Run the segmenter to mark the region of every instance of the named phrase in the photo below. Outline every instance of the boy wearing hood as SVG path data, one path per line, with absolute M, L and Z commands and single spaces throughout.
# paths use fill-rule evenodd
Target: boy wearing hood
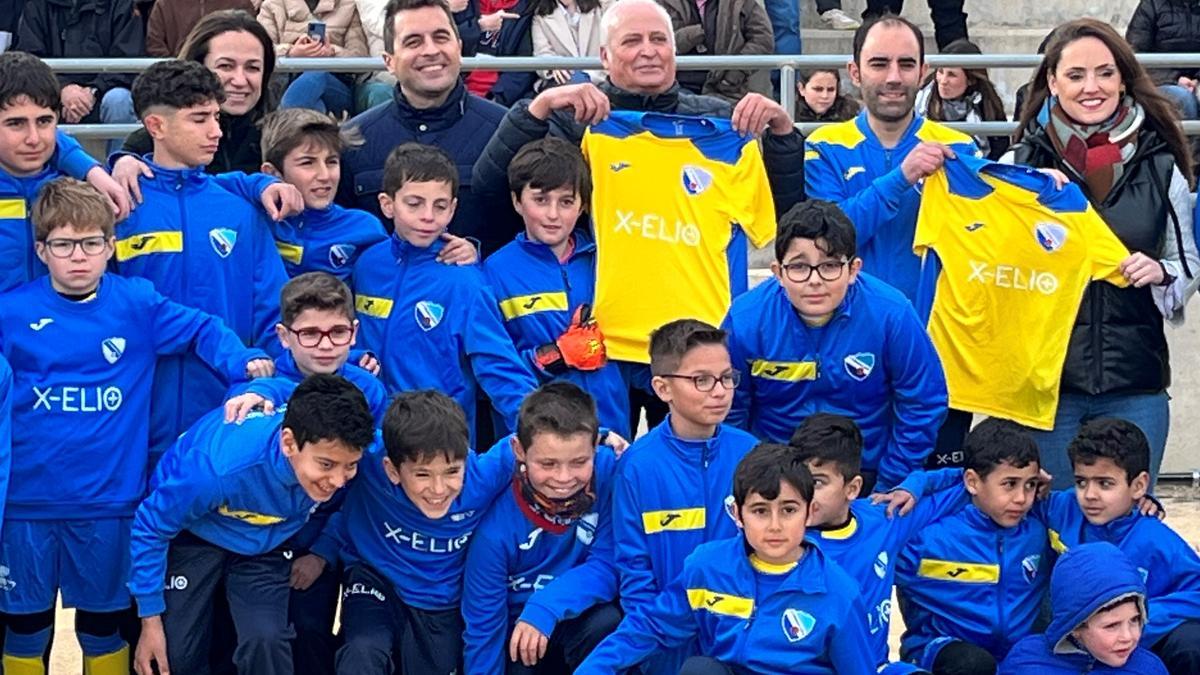
M 1145 586 L 1138 571 L 1128 557 L 1112 544 L 1098 542 L 1077 546 L 1061 556 L 1052 573 L 1050 591 L 1053 616 L 1045 634 L 1027 636 L 1015 645 L 999 668 L 998 675 L 1034 672 L 1044 675 L 1069 675 L 1079 673 L 1103 673 L 1137 675 L 1166 675 L 1168 671 L 1157 655 L 1138 644 L 1148 619 Z

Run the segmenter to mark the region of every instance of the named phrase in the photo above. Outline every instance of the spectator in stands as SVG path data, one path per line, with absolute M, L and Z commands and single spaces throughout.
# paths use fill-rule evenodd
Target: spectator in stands
M 764 7 L 755 0 L 662 0 L 661 4 L 670 16 L 674 30 L 676 53 L 680 55 L 738 55 L 771 54 L 775 46 L 771 23 Z M 736 102 L 749 91 L 750 70 L 707 70 L 680 71 L 677 75 L 678 83 L 694 93 L 712 95 Z
M 1130 20 L 1126 33 L 1126 39 L 1136 52 L 1188 53 L 1200 51 L 1200 9 L 1193 0 L 1140 0 Z M 1200 108 L 1196 96 L 1197 83 L 1200 79 L 1200 68 L 1165 68 L 1151 70 L 1150 74 L 1160 89 L 1175 105 L 1184 119 L 1191 120 L 1200 119 Z
M 529 8 L 533 15 L 532 36 L 535 56 L 598 57 L 600 48 L 600 26 L 603 13 L 612 0 L 533 0 Z M 557 70 L 543 70 L 538 72 L 540 78 L 535 88 L 538 92 L 551 86 L 575 82 L 602 82 L 605 74 L 600 70 L 579 71 Z
M 388 50 L 383 59 L 397 81 L 390 101 L 360 114 L 349 122 L 366 139 L 364 145 L 344 153 L 338 202 L 344 206 L 366 210 L 379 216 L 384 163 L 393 148 L 408 141 L 438 146 L 452 157 L 462 178 L 455 215 L 449 226 L 451 233 L 479 238 L 484 255 L 509 242 L 523 227 L 512 208 L 506 181 L 492 204 L 485 208 L 469 180 L 470 168 L 505 114 L 503 107 L 469 94 L 460 77 L 461 43 L 453 13 L 444 0 L 391 0 L 386 9 L 384 33 Z M 391 230 L 390 221 L 383 224 Z
M 935 41 L 939 51 L 956 40 L 969 38 L 966 20 L 967 16 L 963 11 L 965 0 L 927 0 L 935 30 Z M 903 8 L 904 0 L 867 0 L 867 6 L 861 16 L 865 20 L 891 14 L 899 17 Z
M 940 122 L 976 122 L 1007 121 L 1004 105 L 989 78 L 987 70 L 982 68 L 939 67 L 926 79 L 926 84 L 918 93 L 915 105 L 916 113 Z M 974 139 L 982 154 L 993 161 L 1004 155 L 1010 144 L 1009 137 L 1005 135 L 989 136 L 975 135 Z M 965 38 L 952 43 L 942 50 L 942 54 L 981 54 L 979 47 Z
M 1063 172 L 1059 178 L 1076 183 L 1116 235 L 1133 253 L 1120 265 L 1129 287 L 1097 282 L 1089 284 L 1080 307 L 1063 368 L 1060 399 L 1053 430 L 1032 432 L 1040 447 L 1043 468 L 1054 476 L 1055 489 L 1073 485 L 1073 473 L 1064 450 L 1084 422 L 1095 417 L 1120 417 L 1138 425 L 1150 441 L 1152 483 L 1162 460 L 1168 427 L 1170 367 L 1163 321 L 1182 322 L 1182 310 L 1191 290 L 1189 282 L 1200 270 L 1192 229 L 1193 215 L 1188 196 L 1193 174 L 1189 148 L 1172 107 L 1136 59 L 1131 48 L 1107 23 L 1081 18 L 1058 27 L 1033 81 L 1010 158 L 1016 163 Z
M 18 35 L 20 49 L 42 58 L 71 58 L 75 59 L 124 58 L 140 56 L 143 51 L 142 23 L 134 15 L 133 0 L 32 0 L 26 4 Z M 60 120 L 68 124 L 89 123 L 137 123 L 130 91 L 133 74 L 99 72 L 95 73 L 60 73 L 57 78 L 62 86 Z
M 688 115 L 731 118 L 735 128 L 744 133 L 762 134 L 763 160 L 771 186 L 777 214 L 785 212 L 803 198 L 804 175 L 802 141 L 791 120 L 791 114 L 774 101 L 754 92 L 746 95 L 735 105 L 716 97 L 693 94 L 681 89 L 675 77 L 674 35 L 668 13 L 653 0 L 619 0 L 606 10 L 602 22 L 601 60 L 609 79 L 599 85 L 584 83 L 546 89 L 530 101 L 520 101 L 509 110 L 477 162 L 472 173 L 472 188 L 478 194 L 507 199 L 507 167 L 520 148 L 529 142 L 552 134 L 579 143 L 587 124 L 604 119 L 610 110 L 635 110 Z M 645 385 L 631 389 L 631 412 L 636 416 L 644 406 L 651 428 L 663 419 L 667 412 Z
M 211 13 L 224 10 L 242 10 L 253 14 L 255 6 L 251 0 L 156 0 L 151 11 L 146 32 L 146 52 L 149 56 L 164 57 L 174 57 L 179 55 L 186 39 L 201 19 Z
M 275 66 L 274 46 L 264 27 L 245 11 L 227 10 L 206 15 L 195 27 L 184 44 L 179 58 L 202 63 L 218 76 L 225 93 L 220 119 L 222 134 L 217 152 L 205 170 L 212 174 L 236 171 L 255 174 L 261 166 L 260 131 L 258 124 L 267 111 L 268 100 L 264 93 L 264 84 L 269 81 Z M 137 197 L 137 175 L 149 175 L 149 169 L 136 158 L 152 152 L 152 140 L 143 128 L 128 137 L 123 150 L 138 157 L 122 156 L 113 165 L 113 175 Z
M 258 20 L 266 29 L 273 43 L 276 57 L 367 57 L 366 38 L 354 0 L 318 0 L 314 3 L 307 0 L 263 0 L 257 15 Z M 290 83 L 280 103 L 281 108 L 304 107 L 341 116 L 352 111 L 354 104 L 354 89 L 356 78 L 353 74 L 314 71 L 302 73 Z M 316 35 L 309 30 L 315 23 L 322 27 Z
M 851 119 L 857 115 L 860 109 L 858 101 L 840 92 L 839 70 L 832 69 L 815 69 L 798 72 L 796 109 L 794 119 L 798 122 L 838 122 Z
M 529 56 L 533 54 L 531 28 L 533 15 L 529 8 L 530 0 L 476 0 L 479 12 L 478 24 L 480 31 L 477 43 L 470 49 L 480 55 L 495 56 Z M 537 73 L 517 71 L 500 72 L 488 70 L 475 70 L 468 73 L 466 82 L 469 92 L 507 106 L 531 93 Z
M 367 36 L 369 55 L 379 57 L 390 52 L 391 44 L 385 44 L 385 17 L 389 0 L 356 0 L 361 21 Z M 461 56 L 473 56 L 479 33 L 477 4 L 469 0 L 449 0 L 448 4 L 463 48 Z M 358 111 L 364 111 L 372 107 L 392 101 L 397 78 L 388 69 L 374 73 L 359 90 L 356 99 Z

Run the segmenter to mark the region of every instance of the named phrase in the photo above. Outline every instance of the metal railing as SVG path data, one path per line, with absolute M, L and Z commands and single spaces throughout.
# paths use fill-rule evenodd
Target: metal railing
M 705 70 L 721 68 L 780 71 L 780 103 L 787 110 L 794 110 L 796 93 L 796 70 L 815 68 L 843 68 L 850 59 L 850 55 L 755 55 L 751 56 L 681 56 L 676 59 L 678 70 Z M 462 65 L 464 71 L 480 69 L 510 71 L 601 69 L 599 58 L 535 57 L 476 57 L 463 58 Z M 382 71 L 385 67 L 380 57 L 348 57 L 344 58 L 282 58 L 277 61 L 276 72 L 321 71 L 359 73 Z M 1042 56 L 1034 54 L 931 55 L 926 56 L 930 67 L 955 66 L 970 68 L 1034 68 L 1040 64 Z M 139 72 L 163 58 L 103 59 L 44 59 L 53 71 L 62 73 Z M 137 130 L 141 125 L 86 124 L 59 126 L 66 132 L 80 138 L 118 138 Z M 1138 54 L 1138 60 L 1148 68 L 1180 67 L 1200 69 L 1200 53 Z M 984 123 L 948 123 L 950 127 L 975 135 L 1008 135 L 1016 129 L 1015 122 L 988 122 Z M 1190 121 L 1182 125 L 1188 135 L 1200 135 L 1200 122 Z M 807 134 L 821 124 L 800 124 L 801 132 Z

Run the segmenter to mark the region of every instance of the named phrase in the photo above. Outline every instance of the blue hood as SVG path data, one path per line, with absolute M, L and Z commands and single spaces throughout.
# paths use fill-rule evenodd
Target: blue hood
M 1145 603 L 1146 588 L 1141 575 L 1134 565 L 1120 549 L 1106 542 L 1081 544 L 1069 550 L 1060 557 L 1052 572 L 1050 587 L 1053 616 L 1045 635 L 1055 654 L 1067 654 L 1081 651 L 1069 638 L 1071 632 L 1098 610 L 1121 598 L 1136 597 L 1144 621 L 1148 617 Z

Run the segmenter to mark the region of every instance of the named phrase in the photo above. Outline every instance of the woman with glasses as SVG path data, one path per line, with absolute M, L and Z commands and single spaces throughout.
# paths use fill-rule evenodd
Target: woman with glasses
M 863 433 L 863 492 L 897 486 L 912 470 L 920 468 L 931 450 L 948 404 L 942 366 L 921 321 L 906 298 L 895 289 L 861 271 L 853 225 L 834 203 L 810 200 L 796 206 L 781 218 L 775 245 L 774 277 L 735 300 L 721 328 L 727 331 L 733 365 L 748 376 L 736 390 L 729 421 L 773 442 L 787 442 L 799 424 L 816 411 L 850 416 Z

